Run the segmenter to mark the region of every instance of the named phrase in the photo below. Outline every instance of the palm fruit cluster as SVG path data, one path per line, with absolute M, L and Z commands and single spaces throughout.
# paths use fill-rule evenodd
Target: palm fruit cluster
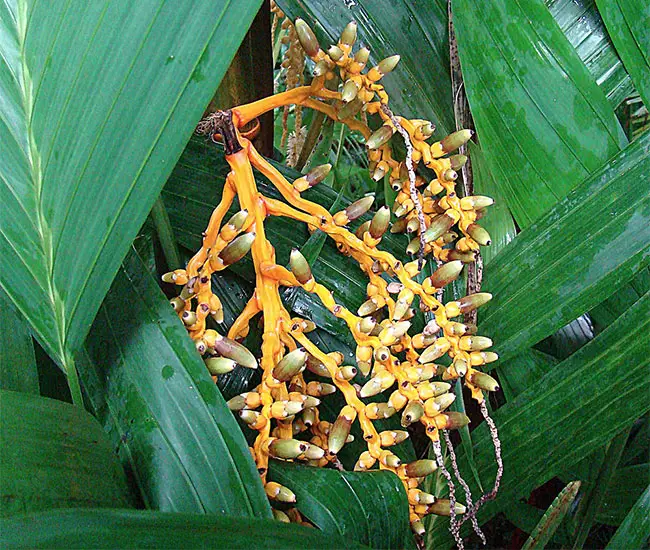
M 353 22 L 345 28 L 338 44 L 324 53 L 307 25 L 299 19 L 294 25 L 305 52 L 316 62 L 313 83 L 221 114 L 219 132 L 226 144 L 226 159 L 231 167 L 221 201 L 211 217 L 202 246 L 184 269 L 165 274 L 163 280 L 183 287 L 171 302 L 215 378 L 239 366 L 263 370 L 260 385 L 230 400 L 228 406 L 258 435 L 251 450 L 271 502 L 295 502 L 295 494 L 288 488 L 266 480 L 269 458 L 302 461 L 314 466 L 339 466 L 338 453 L 352 440 L 351 427 L 358 422 L 367 448 L 357 458 L 354 470 L 387 469 L 399 476 L 407 490 L 412 530 L 420 536 L 424 533 L 423 517 L 428 514 L 449 515 L 452 531 L 460 547 L 457 516 L 467 510 L 456 498 L 440 452 L 440 436 L 469 423 L 467 415 L 449 410 L 455 399 L 451 383 L 460 379 L 484 409 L 484 392 L 499 390 L 496 380 L 479 369 L 499 358 L 489 350 L 493 342 L 461 317 L 491 300 L 491 294 L 479 292 L 445 304 L 441 300 L 441 290 L 456 278 L 479 245 L 490 243 L 486 233 L 474 223 L 491 200 L 481 197 L 458 198 L 454 190 L 455 170 L 463 160 L 456 156 L 444 157 L 469 138 L 468 132 L 456 133 L 429 146 L 426 141 L 433 131 L 430 123 L 396 117 L 385 107 L 389 97 L 378 81 L 397 65 L 398 57 L 391 57 L 364 73 L 369 52 L 363 48 L 351 56 L 357 28 Z M 387 174 L 399 187 L 397 219 L 391 229 L 410 225 L 419 200 L 426 217 L 425 242 L 436 258 L 439 267 L 420 284 L 421 261 L 402 262 L 378 246 L 390 227 L 391 211 L 384 205 L 368 221 L 353 229 L 349 226 L 371 209 L 374 197 L 364 197 L 334 214 L 300 195 L 323 180 L 331 167 L 322 165 L 290 183 L 236 129 L 269 109 L 295 102 L 318 109 L 364 131 L 375 176 Z M 335 242 L 339 251 L 353 259 L 368 278 L 367 299 L 354 313 L 316 280 L 305 257 L 295 248 L 291 253 L 288 268 L 277 264 L 274 249 L 264 234 L 264 220 L 271 215 L 287 217 L 322 231 Z M 316 326 L 309 320 L 291 316 L 280 300 L 279 286 L 295 286 L 315 295 L 333 315 L 346 323 L 356 343 L 355 362 L 349 365 L 340 351 L 320 349 L 307 335 Z M 210 276 L 251 252 L 256 274 L 256 291 L 226 335 L 207 327 L 208 316 L 223 322 L 223 310 L 210 285 Z M 392 159 L 389 141 L 394 131 L 407 132 L 411 147 L 411 161 L 431 167 L 438 176 L 420 193 L 406 197 L 405 181 L 413 181 L 412 166 Z M 434 446 L 436 460 L 425 459 L 406 464 L 390 449 L 409 436 L 409 427 L 420 422 Z M 241 344 L 251 320 L 262 312 L 264 324 L 261 359 Z M 420 489 L 425 478 L 440 468 L 450 483 L 450 499 L 439 498 Z M 346 403 L 331 422 L 321 418 L 320 401 L 337 392 L 342 393 Z M 269 180 L 283 196 L 284 202 L 262 195 L 255 186 L 253 167 Z M 384 124 L 374 133 L 354 116 L 362 109 L 379 115 Z M 403 430 L 378 431 L 374 421 L 399 415 Z M 427 313 L 430 319 L 421 332 L 414 332 L 412 322 L 418 308 Z M 337 69 L 343 86 L 336 92 L 324 87 Z M 224 222 L 225 214 L 236 196 L 242 210 Z M 303 521 L 296 510 L 277 512 L 277 518 Z M 463 235 L 458 241 L 452 229 L 456 224 Z M 358 384 L 359 373 L 368 379 Z
M 472 263 L 480 246 L 490 245 L 490 237 L 487 231 L 475 222 L 484 215 L 484 209 L 494 203 L 490 197 L 482 196 L 458 197 L 454 189 L 458 171 L 466 163 L 466 156 L 458 154 L 448 156 L 469 140 L 472 135 L 471 130 L 461 130 L 431 144 L 427 143 L 436 129 L 430 120 L 395 118 L 408 133 L 413 150 L 412 156 L 413 170 L 420 163 L 435 172 L 436 177 L 428 181 L 419 175 L 414 179 L 417 190 L 415 196 L 409 188 L 409 175 L 406 163 L 393 158 L 389 141 L 397 130 L 394 123 L 381 107 L 388 103 L 388 96 L 380 80 L 395 69 L 400 59 L 398 54 L 384 59 L 364 73 L 371 52 L 363 46 L 353 54 L 352 50 L 357 34 L 357 25 L 353 22 L 347 25 L 338 44 L 332 46 L 325 52 L 320 48 L 314 34 L 305 22 L 299 19 L 295 24 L 296 31 L 305 51 L 315 63 L 314 74 L 330 80 L 335 78 L 337 68 L 342 84 L 340 99 L 336 106 L 338 119 L 344 121 L 360 111 L 380 115 L 383 123 L 367 140 L 370 176 L 377 181 L 388 175 L 391 187 L 398 193 L 392 210 L 398 219 L 391 229 L 393 233 L 407 233 L 413 236 L 406 251 L 413 255 L 419 252 L 420 246 L 424 244 L 424 254 L 433 254 L 436 259 L 444 262 L 455 261 Z M 422 223 L 418 218 L 418 202 L 423 216 Z

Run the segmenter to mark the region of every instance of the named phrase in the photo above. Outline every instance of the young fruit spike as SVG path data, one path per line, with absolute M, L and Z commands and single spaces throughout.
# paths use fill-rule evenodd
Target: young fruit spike
M 316 185 L 325 179 L 332 167 L 331 164 L 324 164 L 316 167 L 311 170 L 304 176 L 294 181 L 293 186 L 298 192 L 302 192 Z
M 357 35 L 357 26 L 356 22 L 352 21 L 353 22 L 348 23 L 341 35 L 340 39 L 340 43 L 351 46 L 355 43 Z
M 303 19 L 297 18 L 294 24 L 300 43 L 306 54 L 310 57 L 315 57 L 320 48 L 315 35 L 307 23 Z
M 309 265 L 306 259 L 297 248 L 293 248 L 290 254 L 290 267 L 292 272 L 298 281 L 303 285 L 314 279 Z

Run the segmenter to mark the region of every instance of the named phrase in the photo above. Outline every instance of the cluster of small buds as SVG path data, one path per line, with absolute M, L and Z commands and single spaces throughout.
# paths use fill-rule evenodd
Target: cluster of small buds
M 356 315 L 337 303 L 329 291 L 315 281 L 304 257 L 295 249 L 291 255 L 291 269 L 305 291 L 317 294 L 334 315 L 345 320 L 356 342 L 356 368 L 340 367 L 337 373 L 340 388 L 349 403 L 337 420 L 348 432 L 351 424 L 358 415 L 369 450 L 359 456 L 355 470 L 363 471 L 376 466 L 391 469 L 402 479 L 408 491 L 413 531 L 423 533 L 422 517 L 429 513 L 452 515 L 451 502 L 422 492 L 418 488 L 424 476 L 409 475 L 406 467 L 402 467 L 400 459 L 387 448 L 404 440 L 408 432 L 383 432 L 377 435 L 371 427 L 372 421 L 389 417 L 401 412 L 401 424 L 405 428 L 416 422 L 424 423 L 429 438 L 437 442 L 440 430 L 453 430 L 466 426 L 470 420 L 465 414 L 448 410 L 456 398 L 448 381 L 462 378 L 477 400 L 483 401 L 483 391 L 497 391 L 497 380 L 476 368 L 497 360 L 497 354 L 485 350 L 493 344 L 489 338 L 476 335 L 476 327 L 453 319 L 487 303 L 492 296 L 487 293 L 477 293 L 443 305 L 433 297 L 459 274 L 462 262 L 445 264 L 420 285 L 412 279 L 417 273 L 416 261 L 411 263 L 411 273 L 399 262 L 385 253 L 371 253 L 382 237 L 366 230 L 361 237 L 340 233 L 346 248 L 369 277 L 368 300 L 361 305 Z M 420 308 L 432 311 L 435 317 L 418 334 L 409 334 L 416 299 Z M 371 377 L 362 387 L 354 384 L 355 370 Z M 365 403 L 361 400 L 381 394 L 387 394 L 387 401 Z M 324 447 L 331 453 L 339 452 L 343 439 L 340 435 L 334 448 Z M 453 502 L 454 514 L 462 514 L 466 509 L 461 503 Z M 452 360 L 449 366 L 435 363 L 446 355 Z M 381 208 L 369 224 L 386 217 Z M 320 366 L 312 371 L 323 375 L 326 371 Z M 351 414 L 350 405 L 356 405 L 356 415 Z M 310 362 L 317 362 L 319 358 L 317 353 Z M 432 471 L 437 467 L 430 461 Z
M 181 294 L 171 301 L 215 378 L 237 366 L 258 368 L 256 357 L 240 343 L 247 334 L 249 321 L 259 313 L 263 313 L 262 380 L 256 387 L 231 399 L 227 405 L 250 428 L 259 432 L 251 451 L 271 501 L 295 503 L 295 494 L 288 488 L 266 480 L 269 458 L 304 462 L 309 465 L 342 467 L 337 456 L 354 439 L 350 429 L 358 422 L 366 447 L 353 466 L 358 472 L 376 468 L 390 470 L 401 478 L 408 496 L 411 527 L 418 536 L 424 533 L 423 517 L 428 514 L 447 515 L 458 546 L 462 546 L 457 515 L 466 514 L 482 537 L 474 516 L 479 505 L 496 494 L 497 487 L 472 505 L 470 492 L 458 472 L 452 447 L 450 451 L 453 471 L 466 491 L 467 508 L 456 500 L 451 477 L 441 456 L 440 435 L 450 444 L 448 432 L 468 425 L 468 416 L 450 409 L 456 398 L 451 382 L 460 380 L 471 392 L 488 422 L 484 393 L 499 390 L 497 381 L 479 368 L 498 360 L 489 338 L 477 334 L 477 327 L 461 319 L 490 300 L 490 293 L 480 292 L 446 303 L 441 302 L 442 289 L 456 279 L 481 245 L 490 244 L 487 232 L 475 223 L 492 202 L 488 197 L 458 197 L 455 192 L 456 171 L 467 160 L 461 155 L 448 156 L 471 137 L 471 132 L 461 130 L 430 146 L 426 141 L 434 133 L 431 122 L 396 117 L 387 106 L 388 96 L 379 80 L 398 65 L 399 56 L 389 57 L 364 73 L 369 53 L 364 47 L 352 55 L 357 29 L 353 22 L 345 28 L 337 45 L 323 52 L 310 28 L 300 19 L 294 25 L 302 47 L 315 63 L 313 84 L 284 92 L 267 103 L 263 100 L 216 116 L 219 134 L 226 138 L 226 159 L 231 167 L 221 204 L 214 211 L 201 247 L 185 269 L 166 274 L 162 279 L 182 286 Z M 334 214 L 300 195 L 325 179 L 332 166 L 318 166 L 291 184 L 256 151 L 250 142 L 238 134 L 233 119 L 242 124 L 267 109 L 284 105 L 277 97 L 318 109 L 350 126 L 363 127 L 373 178 L 387 177 L 398 194 L 394 210 L 397 219 L 391 228 L 391 210 L 384 205 L 362 224 L 357 221 L 373 207 L 374 196 L 365 196 Z M 306 258 L 295 248 L 290 254 L 289 269 L 276 264 L 274 248 L 265 237 L 264 220 L 269 216 L 285 216 L 322 231 L 335 242 L 339 251 L 355 261 L 367 277 L 367 300 L 353 313 L 316 279 Z M 279 286 L 295 286 L 315 295 L 334 316 L 344 321 L 356 343 L 355 364 L 346 364 L 341 352 L 320 350 L 307 335 L 316 327 L 312 321 L 290 316 L 279 297 Z M 210 290 L 210 276 L 242 258 L 251 248 L 256 274 L 256 291 L 226 336 L 206 326 L 208 314 L 219 323 L 224 319 L 220 301 Z M 433 253 L 438 268 L 420 284 L 416 279 L 425 265 L 422 258 L 404 263 L 378 247 L 388 230 L 418 234 L 417 243 L 409 244 L 409 252 Z M 404 441 L 412 424 L 423 424 L 437 460 L 419 460 L 406 464 L 390 449 Z M 419 489 L 425 478 L 438 469 L 449 482 L 449 499 L 440 498 Z M 320 402 L 339 391 L 347 402 L 331 421 L 321 418 Z M 287 202 L 260 195 L 252 174 L 253 167 L 271 181 Z M 399 131 L 408 147 L 405 162 L 393 159 L 389 141 Z M 362 110 L 380 116 L 384 124 L 373 133 L 354 116 Z M 400 414 L 402 430 L 377 431 L 375 421 Z M 243 209 L 221 227 L 224 214 L 236 195 Z M 418 309 L 431 315 L 421 332 L 414 332 L 412 323 Z M 438 176 L 427 184 L 414 170 L 420 161 Z M 343 84 L 339 93 L 324 87 L 334 77 L 336 68 Z M 275 513 L 280 520 L 304 521 L 296 511 Z M 499 447 L 494 443 L 501 473 Z M 367 380 L 356 383 L 359 373 Z
M 400 55 L 394 55 L 383 60 L 365 72 L 370 54 L 369 48 L 362 47 L 352 56 L 352 49 L 357 37 L 357 25 L 353 21 L 346 26 L 337 45 L 332 45 L 326 52 L 322 50 L 311 28 L 301 19 L 296 19 L 295 28 L 301 44 L 305 52 L 315 63 L 313 74 L 317 77 L 323 77 L 327 81 L 340 77 L 342 84 L 341 96 L 336 98 L 335 107 L 338 119 L 344 121 L 353 117 L 363 110 L 370 114 L 378 112 L 380 104 L 376 100 L 386 103 L 389 97 L 379 81 L 396 67 L 400 59 Z
M 241 210 L 232 216 L 223 227 L 209 227 L 203 236 L 204 241 L 214 241 L 213 246 L 201 249 L 197 255 L 191 260 L 186 269 L 178 269 L 163 275 L 162 280 L 182 287 L 180 294 L 171 299 L 170 303 L 185 325 L 196 346 L 198 352 L 202 355 L 208 355 L 215 359 L 207 364 L 213 375 L 224 374 L 235 366 L 226 360 L 231 360 L 250 368 L 256 368 L 257 364 L 251 353 L 240 344 L 223 337 L 213 330 L 207 328 L 206 321 L 209 315 L 218 323 L 222 323 L 224 319 L 222 303 L 218 296 L 212 292 L 211 277 L 213 273 L 221 271 L 241 259 L 250 251 L 256 236 L 250 225 L 247 210 Z
M 410 189 L 409 170 L 405 161 L 400 162 L 393 158 L 389 142 L 397 130 L 394 122 L 381 106 L 388 104 L 388 95 L 378 80 L 395 69 L 400 59 L 399 55 L 389 56 L 364 73 L 370 52 L 363 46 L 353 55 L 352 50 L 357 34 L 357 25 L 353 21 L 346 26 L 337 45 L 331 46 L 326 52 L 321 49 L 313 32 L 303 20 L 297 19 L 295 23 L 296 32 L 304 50 L 316 64 L 314 76 L 324 76 L 326 80 L 335 79 L 335 68 L 341 80 L 340 100 L 335 105 L 338 118 L 345 121 L 363 110 L 369 114 L 380 114 L 384 124 L 367 139 L 370 176 L 377 181 L 388 175 L 392 189 L 398 193 L 392 210 L 398 219 L 391 229 L 393 233 L 409 232 L 413 237 L 406 250 L 409 254 L 416 255 L 424 245 L 423 255 L 432 253 L 436 260 L 444 262 L 456 260 L 466 263 L 472 263 L 480 246 L 490 245 L 490 237 L 486 230 L 476 223 L 483 216 L 485 208 L 493 204 L 492 199 L 484 196 L 458 197 L 455 191 L 455 179 L 468 158 L 459 154 L 449 156 L 472 137 L 471 130 L 460 130 L 433 144 L 426 143 L 435 131 L 434 123 L 424 120 L 395 117 L 402 128 L 408 132 L 412 149 L 412 171 L 421 162 L 436 173 L 436 178 L 429 182 L 417 175 L 414 183 L 418 189 L 415 197 Z M 452 230 L 456 225 L 462 236 Z
M 424 255 L 433 254 L 435 259 L 442 262 L 459 261 L 466 263 L 474 263 L 479 246 L 489 245 L 491 240 L 487 231 L 476 223 L 485 213 L 484 209 L 493 204 L 493 199 L 483 196 L 457 197 L 455 190 L 455 181 L 458 175 L 457 171 L 467 162 L 465 155 L 452 155 L 446 158 L 438 158 L 416 155 L 421 151 L 435 152 L 440 155 L 451 153 L 468 141 L 472 134 L 470 130 L 460 130 L 429 146 L 422 140 L 418 140 L 413 129 L 413 122 L 401 119 L 400 124 L 409 132 L 414 150 L 414 165 L 419 157 L 426 166 L 434 170 L 437 177 L 428 183 L 419 175 L 415 177 L 416 193 L 416 202 L 409 188 L 409 176 L 404 162 L 393 164 L 389 177 L 391 186 L 397 193 L 393 211 L 398 219 L 391 229 L 392 233 L 406 233 L 412 236 L 406 251 L 413 256 L 420 252 L 420 247 L 424 245 Z M 418 217 L 418 202 L 421 206 L 423 224 Z

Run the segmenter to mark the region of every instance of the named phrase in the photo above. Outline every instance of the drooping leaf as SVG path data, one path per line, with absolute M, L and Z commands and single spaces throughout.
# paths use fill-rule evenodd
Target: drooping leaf
M 561 523 L 564 517 L 573 503 L 580 487 L 580 481 L 573 481 L 568 484 L 558 495 L 546 511 L 541 519 L 522 548 L 522 550 L 530 550 L 535 548 L 544 549 Z
M 645 267 L 637 274 L 631 282 L 620 289 L 614 294 L 590 311 L 590 316 L 593 322 L 595 332 L 597 333 L 603 330 L 613 322 L 633 304 L 650 289 L 650 267 Z
M 313 28 L 324 51 L 332 44 L 336 44 L 344 27 L 353 19 L 358 25 L 358 42 L 371 50 L 369 65 L 394 54 L 402 56 L 398 67 L 381 81 L 389 93 L 392 110 L 400 115 L 431 120 L 437 127 L 436 135 L 442 137 L 455 129 L 452 106 L 451 87 L 449 72 L 449 51 L 447 25 L 447 10 L 443 4 L 430 2 L 424 6 L 405 0 L 357 0 L 350 2 L 323 2 L 319 0 L 279 0 L 278 4 L 292 20 L 300 16 Z
M 110 508 L 131 506 L 131 498 L 123 470 L 99 424 L 92 416 L 82 409 L 69 404 L 31 394 L 0 390 L 0 462 L 2 473 L 0 477 L 0 518 L 55 508 L 79 508 L 83 507 Z
M 563 32 L 611 103 L 615 107 L 633 92 L 634 86 L 613 45 L 594 0 L 544 0 L 547 6 Z
M 642 268 L 648 265 L 650 241 L 650 195 L 647 191 L 650 166 L 650 136 L 645 135 L 631 144 L 597 172 L 583 182 L 545 216 L 518 236 L 487 268 L 484 275 L 483 289 L 494 294 L 492 302 L 486 306 L 481 328 L 485 333 L 498 336 L 495 350 L 504 358 L 511 357 L 523 348 L 534 344 L 596 305 L 626 283 Z
M 4 207 L 0 225 L 1 285 L 29 322 L 44 347 L 68 372 L 76 402 L 82 397 L 75 381 L 72 353 L 79 348 L 121 262 L 220 79 L 254 15 L 261 0 L 223 0 L 173 4 L 158 0 L 150 2 L 34 2 L 8 0 L 0 5 L 0 38 L 4 61 L 0 66 L 0 139 L 4 145 L 0 161 L 0 201 Z
M 137 255 L 131 252 L 127 257 L 102 306 L 78 361 L 80 373 L 94 412 L 108 433 L 125 468 L 132 472 L 146 506 L 163 511 L 201 512 L 221 515 L 269 517 L 268 503 L 247 445 L 235 421 L 177 316 Z
M 650 464 L 646 463 L 618 469 L 612 479 L 596 518 L 598 522 L 610 525 L 620 525 L 630 511 L 634 504 L 640 497 L 644 489 L 642 481 L 650 479 Z
M 297 509 L 325 533 L 375 548 L 404 548 L 412 538 L 408 518 L 408 503 L 402 482 L 394 473 L 385 471 L 351 472 L 309 467 L 280 461 L 272 461 L 269 472 L 270 478 L 290 488 L 296 495 Z
M 650 485 L 648 485 L 641 496 L 609 542 L 606 548 L 613 550 L 621 548 L 639 548 L 648 542 L 650 535 Z
M 616 154 L 627 141 L 606 97 L 561 31 L 542 0 L 476 2 L 469 0 L 453 0 L 454 18 L 461 63 L 467 95 L 482 147 L 494 176 L 519 227 L 524 228 L 539 218 L 586 177 L 597 170 L 605 160 Z
M 558 361 L 553 357 L 535 349 L 527 349 L 518 353 L 508 360 L 497 363 L 496 371 L 497 371 L 501 388 L 502 388 L 507 401 L 511 401 L 518 395 L 533 385 L 544 376 L 547 372 L 558 364 Z
M 616 49 L 646 106 L 650 105 L 650 7 L 646 2 L 634 0 L 595 0 Z
M 647 314 L 650 304 L 649 292 L 613 324 L 576 353 L 553 369 L 548 374 L 493 414 L 501 442 L 504 466 L 504 474 L 498 498 L 484 507 L 477 517 L 484 523 L 497 512 L 578 461 L 602 446 L 615 435 L 650 408 L 647 396 L 650 389 L 650 378 L 647 374 L 650 357 L 645 336 L 650 326 L 650 318 Z M 483 423 L 473 431 L 474 459 L 485 487 L 492 487 L 495 473 L 494 452 L 488 431 Z M 439 522 L 434 525 L 433 540 L 437 545 L 450 536 Z M 466 457 L 459 448 L 459 464 L 461 471 L 467 471 Z M 581 434 L 576 438 L 576 429 Z M 471 478 L 466 479 L 473 486 Z
M 39 394 L 38 371 L 35 358 L 32 337 L 27 324 L 22 316 L 14 310 L 14 306 L 0 287 L 0 389 Z
M 481 254 L 485 266 L 489 264 L 492 259 L 516 237 L 517 231 L 512 215 L 503 197 L 502 192 L 489 167 L 484 154 L 479 146 L 470 141 L 468 145 L 474 179 L 474 194 L 488 196 L 495 200 L 495 204 L 487 209 L 487 215 L 481 219 L 480 225 L 487 230 L 491 238 L 490 246 L 482 247 Z
M 246 549 L 254 548 L 293 549 L 336 547 L 360 547 L 352 541 L 345 541 L 338 536 L 321 534 L 315 529 L 293 524 L 286 524 L 266 519 L 229 517 L 181 513 L 170 513 L 134 510 L 65 510 L 18 517 L 3 521 L 0 525 L 0 538 L 3 548 L 105 548 L 109 549 L 134 548 L 152 549 L 165 548 L 213 548 Z

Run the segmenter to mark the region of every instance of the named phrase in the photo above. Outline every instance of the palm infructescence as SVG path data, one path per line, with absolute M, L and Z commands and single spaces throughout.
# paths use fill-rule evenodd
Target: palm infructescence
M 276 544 L 281 547 L 359 544 L 382 547 L 462 545 L 472 531 L 489 546 L 522 545 L 512 525 L 530 534 L 526 547 L 552 545 L 642 547 L 648 534 L 646 487 L 626 487 L 647 470 L 648 318 L 648 132 L 644 132 L 648 91 L 644 3 L 616 2 L 453 3 L 453 28 L 445 5 L 353 1 L 350 6 L 284 1 L 271 6 L 273 42 L 266 53 L 240 48 L 213 113 L 204 113 L 197 135 L 187 142 L 257 9 L 257 2 L 114 6 L 106 10 L 15 0 L 1 9 L 3 173 L 2 322 L 12 327 L 0 357 L 3 455 L 3 540 L 20 546 L 107 545 L 139 545 L 152 538 L 162 544 Z M 268 112 L 278 112 L 278 147 L 287 147 L 289 170 L 261 155 L 257 135 L 269 131 Z M 93 413 L 33 394 L 64 398 L 48 355 L 66 372 L 73 400 Z M 255 96 L 256 81 L 271 77 L 270 50 L 278 64 L 275 95 Z M 251 45 L 270 23 L 264 6 L 245 42 Z M 37 513 L 43 529 L 33 531 L 25 512 Z M 161 512 L 131 510 L 138 503 Z

